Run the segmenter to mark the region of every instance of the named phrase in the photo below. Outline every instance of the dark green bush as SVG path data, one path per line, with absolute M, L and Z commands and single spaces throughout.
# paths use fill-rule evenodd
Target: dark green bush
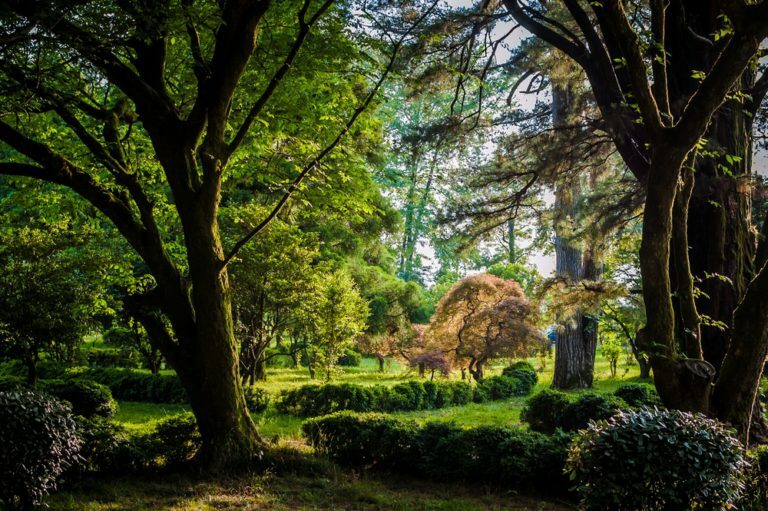
M 71 379 L 63 379 L 41 380 L 38 385 L 41 390 L 52 395 L 57 398 L 69 402 L 72 406 L 73 414 L 87 417 L 97 415 L 110 418 L 115 412 L 118 407 L 108 387 L 94 381 L 75 378 Z
M 30 509 L 40 505 L 45 495 L 56 488 L 57 478 L 78 460 L 78 453 L 81 447 L 81 442 L 77 435 L 75 422 L 69 406 L 51 397 L 40 393 L 25 390 L 21 391 L 0 392 L 0 437 L 4 445 L 0 452 L 0 498 L 8 509 Z
M 619 386 L 613 395 L 621 399 L 629 405 L 633 407 L 641 407 L 645 406 L 650 407 L 655 406 L 659 406 L 661 402 L 657 393 L 654 389 L 647 385 L 634 383 L 627 383 Z
M 119 368 L 90 368 L 79 374 L 83 378 L 91 379 L 110 388 L 113 397 L 120 400 L 162 403 L 188 403 L 186 392 L 177 376 L 161 374 L 155 375 L 144 371 Z
M 571 438 L 564 434 L 549 436 L 517 428 L 487 426 L 467 429 L 446 422 L 434 422 L 419 426 L 414 421 L 397 419 L 390 416 L 376 413 L 358 414 L 350 412 L 339 412 L 334 414 L 305 421 L 302 427 L 304 434 L 317 451 L 344 465 L 369 468 L 385 468 L 399 473 L 416 475 L 442 481 L 470 481 L 516 489 L 539 489 L 551 495 L 567 492 L 568 483 L 563 471 Z
M 563 411 L 558 426 L 559 428 L 565 431 L 575 431 L 587 427 L 590 421 L 605 420 L 615 415 L 620 411 L 628 408 L 626 403 L 622 400 L 613 396 L 589 392 L 585 392 L 579 394 L 574 400 L 569 403 Z
M 338 366 L 349 367 L 356 367 L 360 366 L 362 360 L 362 356 L 357 352 L 353 350 L 346 350 L 344 354 L 339 357 L 338 362 Z
M 403 421 L 384 414 L 375 413 L 361 414 L 345 411 L 306 421 L 302 424 L 302 431 L 319 453 L 327 455 L 336 462 L 346 465 L 366 467 L 378 466 L 396 470 L 401 467 L 412 467 L 413 457 L 417 451 L 417 427 L 415 421 Z
M 191 412 L 165 419 L 157 424 L 153 437 L 155 443 L 155 454 L 163 459 L 165 466 L 180 466 L 190 461 L 201 447 L 202 442 L 194 416 Z
M 563 392 L 551 389 L 546 389 L 527 400 L 521 414 L 521 419 L 529 424 L 530 429 L 543 433 L 551 434 L 559 429 L 565 431 L 574 431 L 586 427 L 590 420 L 601 420 L 610 418 L 621 410 L 629 408 L 627 404 L 622 400 L 614 396 L 587 392 L 579 394 L 574 398 Z
M 570 399 L 566 393 L 557 390 L 545 389 L 527 400 L 521 414 L 521 419 L 529 424 L 531 430 L 547 434 L 553 434 L 561 424 L 563 413 L 570 403 Z
M 83 445 L 80 453 L 81 461 L 78 468 L 83 472 L 93 472 L 115 474 L 122 474 L 148 469 L 151 465 L 151 455 L 146 446 L 146 439 L 140 435 L 130 436 L 122 426 L 103 417 L 97 416 L 90 418 L 76 417 L 78 435 Z
M 526 361 L 518 361 L 503 369 L 502 376 L 519 379 L 524 382 L 527 386 L 526 394 L 530 392 L 535 387 L 538 382 L 538 374 L 532 365 Z
M 687 510 L 691 509 L 710 510 L 726 509 L 735 502 L 740 492 L 742 470 L 746 467 L 740 443 L 720 424 L 700 414 L 693 414 L 672 410 L 640 409 L 621 413 L 605 421 L 593 423 L 578 435 L 571 446 L 567 466 L 575 481 L 585 510 L 624 511 Z
M 480 402 L 508 399 L 515 396 L 521 396 L 526 394 L 531 391 L 526 380 L 503 376 L 494 376 L 485 378 L 478 383 L 474 390 L 474 396 L 473 401 Z
M 266 390 L 252 386 L 245 386 L 243 389 L 247 408 L 252 413 L 261 413 L 266 410 L 270 402 L 270 395 Z

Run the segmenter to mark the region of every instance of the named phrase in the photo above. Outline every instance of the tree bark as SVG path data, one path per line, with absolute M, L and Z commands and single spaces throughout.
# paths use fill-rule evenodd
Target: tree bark
M 559 326 L 555 351 L 555 363 L 552 387 L 561 389 L 588 388 L 592 387 L 598 326 L 593 318 L 586 316 L 580 311 L 575 311 L 572 317 L 568 318 Z M 572 181 L 558 183 L 556 191 L 555 210 L 557 216 L 555 231 L 556 275 L 565 279 L 570 283 L 576 283 L 585 278 L 596 278 L 598 265 L 590 256 L 587 261 L 580 250 L 572 244 L 570 237 L 577 212 L 577 205 L 581 185 L 578 178 Z M 568 87 L 555 84 L 553 88 L 553 124 L 556 128 L 565 126 L 571 113 L 572 94 Z M 589 270 L 590 275 L 585 275 L 585 270 Z

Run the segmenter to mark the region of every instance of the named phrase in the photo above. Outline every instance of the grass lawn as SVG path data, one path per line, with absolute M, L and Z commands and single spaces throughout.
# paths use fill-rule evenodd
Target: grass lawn
M 514 399 L 432 410 L 393 413 L 394 416 L 410 418 L 420 421 L 435 420 L 453 421 L 463 426 L 516 424 L 520 422 L 520 413 L 527 397 L 518 397 Z M 376 359 L 365 358 L 359 367 L 343 367 L 333 381 L 372 385 L 376 384 L 393 385 L 404 380 L 418 377 L 414 371 L 394 361 L 387 365 L 384 372 L 379 372 Z M 187 411 L 188 406 L 145 403 L 121 402 L 115 419 L 132 432 L 150 431 L 158 420 Z M 300 439 L 301 418 L 280 414 L 271 406 L 265 413 L 253 416 L 263 437 L 274 441 L 283 440 L 293 443 Z M 620 363 L 616 378 L 611 377 L 608 361 L 598 353 L 596 362 L 594 391 L 611 392 L 623 383 L 640 381 L 638 366 Z M 311 380 L 306 369 L 268 368 L 268 381 L 257 384 L 274 395 L 284 390 L 311 383 L 322 383 L 317 380 Z M 554 360 L 550 357 L 543 372 L 539 372 L 539 382 L 533 393 L 549 387 L 552 379 Z M 488 375 L 498 374 L 507 363 L 500 362 L 488 369 Z M 530 359 L 535 367 L 539 364 L 535 359 Z
M 58 493 L 48 501 L 53 511 L 83 511 L 154 510 L 161 511 L 255 510 L 353 510 L 358 511 L 375 510 L 474 511 L 478 510 L 565 511 L 573 508 L 565 504 L 459 484 L 445 485 L 415 481 L 394 476 L 360 474 L 331 466 L 322 470 L 320 474 L 298 475 L 292 472 L 278 475 L 272 472 L 211 480 L 179 474 L 167 474 L 117 479 L 97 479 L 81 483 L 79 487 Z M 396 413 L 392 415 L 423 421 L 432 420 L 452 421 L 465 426 L 517 424 L 526 396 L 508 400 L 433 410 Z M 303 419 L 277 413 L 273 405 L 267 411 L 254 417 L 263 438 L 302 453 L 317 461 L 301 437 L 300 429 Z M 188 406 L 129 402 L 121 402 L 115 419 L 133 433 L 150 432 L 158 420 L 188 411 Z M 414 372 L 395 362 L 389 364 L 384 372 L 379 372 L 377 361 L 365 358 L 360 367 L 342 369 L 334 381 L 367 385 L 380 384 L 391 385 L 417 376 Z M 611 378 L 608 362 L 598 354 L 595 372 L 595 391 L 611 392 L 622 383 L 639 380 L 637 366 L 622 364 L 616 378 Z M 269 368 L 268 381 L 258 385 L 275 395 L 282 390 L 313 382 L 305 369 Z M 534 393 L 550 386 L 554 361 L 549 358 Z M 501 361 L 487 371 L 490 375 L 499 373 L 508 361 Z
M 387 480 L 338 471 L 318 478 L 293 475 L 256 475 L 225 479 L 205 480 L 182 475 L 120 479 L 104 479 L 85 482 L 78 488 L 51 496 L 47 501 L 52 511 L 183 511 L 260 510 L 285 511 L 291 510 L 378 511 L 502 511 L 565 511 L 574 509 L 565 504 L 549 502 L 504 492 L 495 493 L 481 488 L 423 483 L 390 476 Z

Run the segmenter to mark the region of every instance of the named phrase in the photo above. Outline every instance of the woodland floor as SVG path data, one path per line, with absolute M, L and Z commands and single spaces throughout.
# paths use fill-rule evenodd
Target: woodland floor
M 339 471 L 329 476 L 313 477 L 290 475 L 256 475 L 214 480 L 203 480 L 181 475 L 167 475 L 160 478 L 101 479 L 84 483 L 77 489 L 56 494 L 48 500 L 50 511 L 195 511 L 250 510 L 407 511 L 563 511 L 575 509 L 563 503 L 552 502 L 474 487 L 422 483 L 398 478 L 361 477 L 353 473 Z

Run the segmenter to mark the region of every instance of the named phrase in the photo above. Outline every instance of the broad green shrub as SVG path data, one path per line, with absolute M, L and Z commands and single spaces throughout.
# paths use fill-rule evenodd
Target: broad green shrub
M 199 450 L 202 444 L 202 440 L 198 430 L 196 421 L 193 414 L 189 412 L 165 419 L 156 425 L 152 438 L 154 444 L 152 448 L 154 456 L 161 458 L 165 466 L 180 466 L 190 461 Z
M 362 359 L 361 354 L 353 350 L 346 350 L 344 354 L 339 357 L 338 361 L 338 365 L 344 367 L 356 367 L 360 366 Z
M 78 460 L 78 453 L 81 447 L 81 442 L 77 435 L 75 422 L 69 406 L 49 396 L 31 391 L 0 392 L 0 437 L 4 445 L 0 451 L 0 497 L 8 509 L 29 509 L 41 505 L 44 496 L 56 488 L 57 478 Z
M 502 376 L 518 379 L 526 384 L 526 389 L 525 394 L 528 394 L 535 387 L 538 382 L 538 374 L 532 365 L 526 361 L 518 361 L 503 369 Z
M 586 427 L 591 420 L 601 420 L 610 418 L 621 410 L 630 408 L 624 401 L 614 396 L 599 394 L 592 392 L 585 392 L 573 397 L 566 393 L 551 389 L 546 389 L 528 399 L 521 413 L 521 419 L 529 424 L 530 429 L 543 433 L 551 434 L 559 429 L 565 431 L 574 431 Z
M 243 389 L 247 408 L 252 413 L 261 413 L 266 410 L 270 402 L 270 395 L 266 390 L 252 386 L 245 386 Z
M 633 407 L 649 407 L 662 405 L 660 399 L 657 393 L 654 389 L 647 385 L 635 383 L 627 383 L 619 386 L 613 395 L 621 399 L 629 405 Z
M 186 393 L 177 375 L 152 374 L 146 371 L 118 368 L 90 368 L 78 374 L 83 378 L 91 379 L 109 387 L 114 397 L 120 400 L 178 404 L 187 403 L 188 399 Z
M 356 414 L 352 412 L 339 412 L 331 415 L 305 421 L 302 426 L 303 433 L 319 453 L 324 454 L 340 464 L 365 467 L 379 466 L 396 470 L 400 467 L 412 467 L 417 448 L 417 424 L 413 421 L 404 421 L 380 413 Z
M 74 378 L 72 379 L 63 379 L 41 380 L 38 385 L 39 389 L 71 404 L 74 415 L 89 417 L 97 415 L 105 417 L 111 417 L 117 409 L 117 405 L 109 388 L 94 381 Z
M 563 411 L 558 424 L 559 428 L 565 431 L 575 431 L 587 427 L 590 421 L 605 420 L 615 415 L 620 411 L 628 408 L 626 403 L 622 400 L 613 396 L 589 392 L 584 392 L 579 394 L 573 401 L 569 402 Z
M 503 376 L 493 376 L 481 380 L 475 387 L 473 400 L 480 403 L 482 402 L 508 399 L 512 397 L 525 395 L 530 392 L 531 387 L 529 387 L 527 381 L 523 379 Z
M 368 468 L 384 468 L 401 474 L 411 474 L 442 481 L 470 481 L 516 489 L 547 491 L 549 495 L 565 493 L 569 485 L 563 471 L 571 437 L 565 434 L 549 436 L 515 427 L 486 426 L 466 429 L 452 423 L 432 422 L 420 426 L 415 422 L 377 413 L 357 414 L 350 412 L 339 412 L 334 414 L 305 421 L 302 427 L 304 434 L 317 451 L 344 465 Z
M 77 468 L 82 472 L 107 473 L 121 475 L 130 472 L 136 472 L 150 468 L 152 463 L 152 454 L 147 448 L 147 442 L 144 435 L 129 435 L 123 426 L 103 417 L 95 416 L 88 418 L 79 416 L 75 417 L 78 435 L 82 442 L 81 460 Z
M 528 424 L 531 430 L 547 434 L 553 434 L 557 428 L 561 425 L 563 413 L 570 403 L 570 399 L 566 393 L 557 390 L 545 389 L 527 400 L 521 414 L 521 419 Z
M 674 410 L 640 409 L 621 413 L 605 421 L 592 423 L 575 438 L 570 450 L 567 467 L 575 481 L 584 509 L 598 511 L 714 510 L 726 509 L 736 501 L 741 489 L 741 474 L 746 465 L 739 442 L 719 423 L 700 414 L 693 414 Z

